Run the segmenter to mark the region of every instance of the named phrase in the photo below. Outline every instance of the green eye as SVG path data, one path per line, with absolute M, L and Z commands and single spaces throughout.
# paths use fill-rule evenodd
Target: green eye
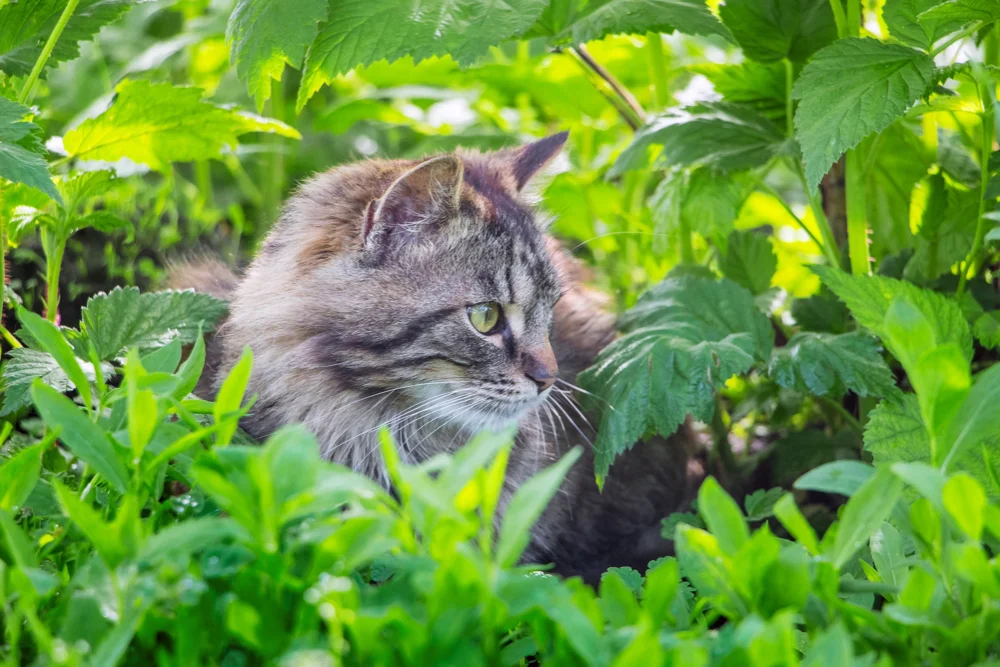
M 501 322 L 502 311 L 500 305 L 495 302 L 485 302 L 468 307 L 468 315 L 471 323 L 476 330 L 484 334 L 489 334 L 496 333 L 496 330 Z

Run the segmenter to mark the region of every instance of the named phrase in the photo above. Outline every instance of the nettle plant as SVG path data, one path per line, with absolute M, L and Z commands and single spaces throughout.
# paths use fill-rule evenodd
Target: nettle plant
M 449 56 L 464 66 L 503 56 L 508 43 L 572 57 L 635 135 L 628 144 L 604 152 L 602 193 L 622 187 L 651 220 L 612 233 L 652 236 L 642 252 L 680 260 L 662 282 L 623 300 L 622 334 L 580 378 L 599 421 L 594 474 L 603 482 L 620 452 L 654 435 L 670 436 L 690 416 L 706 425 L 718 474 L 701 485 L 693 511 L 664 521 L 677 557 L 607 572 L 596 589 L 519 563 L 530 529 L 579 453 L 572 452 L 517 491 L 500 521 L 495 519 L 512 434 L 484 435 L 459 452 L 415 466 L 400 465 L 387 434 L 382 448 L 395 493 L 320 459 L 314 439 L 300 427 L 285 428 L 263 444 L 248 442 L 237 426 L 254 402 L 244 395 L 253 359 L 249 349 L 211 402 L 192 394 L 205 362 L 204 333 L 224 314 L 225 303 L 206 295 L 121 288 L 89 298 L 78 327 L 60 327 L 60 277 L 67 245 L 81 230 L 130 230 L 129 184 L 150 174 L 172 181 L 177 163 L 193 162 L 210 189 L 210 160 L 232 161 L 241 135 L 300 136 L 290 125 L 206 100 L 197 88 L 124 77 L 107 103 L 59 136 L 43 136 L 44 110 L 31 106 L 41 78 L 134 4 L 128 0 L 22 0 L 0 6 L 0 256 L 38 234 L 46 292 L 41 308 L 6 289 L 0 479 L 0 654 L 7 664 L 612 664 L 987 664 L 1000 658 L 1000 412 L 994 408 L 1000 387 L 993 349 L 1000 345 L 1000 308 L 995 279 L 1000 162 L 995 158 L 999 6 L 992 2 L 893 0 L 869 8 L 858 2 L 731 0 L 727 3 L 511 0 L 505 3 L 308 0 L 238 0 L 227 24 L 233 63 L 259 110 L 286 92 L 279 82 L 289 66 L 301 70 L 295 107 L 300 112 L 339 76 L 376 61 Z M 742 51 L 742 62 L 685 64 L 684 75 L 707 78 L 715 92 L 703 101 L 648 117 L 631 94 L 582 44 L 618 33 L 643 35 L 655 100 L 670 98 L 662 32 L 696 35 L 707 47 Z M 763 470 L 770 483 L 737 503 L 723 488 L 752 487 Z M 810 270 L 788 268 L 793 245 L 809 258 Z M 170 207 L 168 187 L 157 191 L 154 218 Z M 788 295 L 789 275 L 813 286 Z M 629 280 L 618 260 L 615 285 Z

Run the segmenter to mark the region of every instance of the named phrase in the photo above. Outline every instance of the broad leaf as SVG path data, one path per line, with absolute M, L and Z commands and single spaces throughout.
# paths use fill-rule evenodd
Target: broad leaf
M 611 407 L 604 410 L 595 447 L 595 466 L 598 478 L 603 479 L 617 454 L 631 447 L 639 438 L 652 433 L 670 436 L 689 413 L 701 421 L 709 421 L 714 411 L 714 391 L 733 375 L 747 371 L 754 363 L 768 357 L 773 343 L 773 331 L 766 317 L 757 309 L 750 292 L 729 281 L 686 276 L 667 279 L 643 295 L 623 320 L 629 332 L 603 350 L 591 368 L 581 374 L 580 381 Z
M 67 4 L 67 0 L 22 0 L 17 2 L 7 3 L 0 10 L 0 70 L 11 76 L 25 76 L 30 72 L 57 23 Z M 105 26 L 118 19 L 140 0 L 80 0 L 48 58 L 47 65 L 51 67 L 60 62 L 71 60 L 79 56 L 79 43 L 90 40 Z
M 71 346 L 57 326 L 38 315 L 20 307 L 17 314 L 20 321 L 36 343 L 50 354 L 77 389 L 84 404 L 89 411 L 92 407 L 92 395 L 89 378 L 84 372 Z
M 703 75 L 712 83 L 715 90 L 727 102 L 750 108 L 764 116 L 778 127 L 786 127 L 786 107 L 787 85 L 785 67 L 780 63 L 762 63 L 748 60 L 738 64 L 702 63 L 693 65 L 688 68 L 691 72 Z
M 744 506 L 748 521 L 761 521 L 773 515 L 775 505 L 781 498 L 784 494 L 784 490 L 778 487 L 767 489 L 759 489 L 746 496 L 744 500 Z
M 118 84 L 114 101 L 108 110 L 96 117 L 88 119 L 65 134 L 63 143 L 68 155 L 77 159 L 113 161 L 126 158 L 160 171 L 166 170 L 171 162 L 220 158 L 224 147 L 235 148 L 239 136 L 251 132 L 266 132 L 294 138 L 300 137 L 297 131 L 281 122 L 202 101 L 202 90 L 195 88 L 183 88 L 165 84 L 125 80 Z
M 82 311 L 81 331 L 94 345 L 100 359 L 114 359 L 126 348 L 147 348 L 161 346 L 176 338 L 184 342 L 194 342 L 200 329 L 207 330 L 227 311 L 226 302 L 206 294 L 189 291 L 170 291 L 151 293 L 140 293 L 136 287 L 115 288 L 112 292 L 92 297 Z
M 55 359 L 48 353 L 28 348 L 17 348 L 8 353 L 8 360 L 3 369 L 4 387 L 4 401 L 0 416 L 6 416 L 29 404 L 31 400 L 30 393 L 31 384 L 37 378 L 62 394 L 69 391 L 75 386 Z M 93 364 L 78 358 L 77 361 L 88 381 L 92 382 L 96 379 Z M 110 366 L 103 366 L 102 371 L 106 379 L 114 372 Z
M 930 321 L 934 336 L 933 344 L 956 343 L 967 360 L 972 359 L 972 337 L 967 323 L 957 303 L 942 295 L 899 280 L 875 276 L 855 276 L 827 267 L 812 267 L 814 271 L 833 292 L 847 305 L 858 324 L 885 338 L 884 321 L 891 303 L 896 297 L 903 296 L 912 304 Z
M 828 462 L 810 471 L 798 479 L 794 485 L 795 489 L 821 491 L 827 493 L 836 493 L 850 497 L 870 478 L 874 471 L 871 465 L 858 461 L 845 460 Z
M 720 6 L 720 16 L 732 33 L 748 58 L 763 62 L 778 61 L 787 58 L 795 62 L 804 62 L 815 52 L 837 38 L 837 30 L 830 4 L 825 0 L 731 0 Z
M 837 335 L 818 333 L 800 333 L 793 336 L 784 347 L 774 348 L 767 373 L 781 386 L 823 396 L 842 397 L 848 390 L 863 396 L 885 397 L 895 391 L 895 378 L 882 357 L 880 347 L 876 339 L 863 333 L 855 332 Z
M 1000 346 L 1000 310 L 993 310 L 982 314 L 977 318 L 973 324 L 973 334 L 978 342 L 985 347 L 991 349 L 995 349 Z
M 904 583 L 908 567 L 905 558 L 903 547 L 903 541 L 898 531 L 889 523 L 883 522 L 878 531 L 871 536 L 869 544 L 875 567 L 883 582 L 901 588 Z
M 582 43 L 599 39 L 610 34 L 631 33 L 669 33 L 675 31 L 695 35 L 717 35 L 729 41 L 733 39 L 729 31 L 709 10 L 704 0 L 591 0 L 574 22 L 558 36 L 571 39 L 573 43 Z
M 722 488 L 714 477 L 710 476 L 702 483 L 698 493 L 698 510 L 708 529 L 718 539 L 721 550 L 733 557 L 748 540 L 750 536 L 746 521 L 737 503 Z
M 953 265 L 964 259 L 974 239 L 978 216 L 978 193 L 946 186 L 942 177 L 938 175 L 928 179 L 927 201 L 923 208 L 914 253 L 904 270 L 904 277 L 909 280 L 922 283 L 936 279 L 940 274 L 950 272 Z M 919 187 L 914 193 L 921 192 Z
M 732 174 L 727 178 L 722 178 L 709 167 L 690 170 L 670 169 L 655 191 L 650 203 L 654 220 L 656 239 L 665 239 L 665 246 L 672 245 L 669 240 L 675 238 L 683 222 L 691 230 L 720 245 L 724 244 L 751 189 L 750 180 L 745 173 Z
M 430 57 L 448 54 L 460 63 L 467 64 L 486 53 L 490 47 L 527 31 L 539 16 L 547 4 L 545 0 L 509 0 L 505 2 L 481 2 L 477 0 L 410 0 L 403 2 L 392 0 L 338 0 L 331 4 L 328 19 L 320 25 L 318 35 L 307 51 L 297 105 L 300 109 L 319 88 L 358 65 L 367 65 L 384 59 L 390 62 L 409 55 L 417 62 Z
M 873 39 L 851 38 L 840 40 L 817 52 L 803 69 L 793 89 L 793 94 L 800 102 L 795 118 L 796 135 L 802 148 L 809 187 L 816 187 L 829 168 L 845 151 L 858 145 L 867 135 L 884 130 L 924 93 L 933 81 L 934 63 L 926 54 L 901 45 L 884 43 Z
M 719 267 L 726 277 L 749 290 L 752 294 L 757 295 L 768 289 L 777 267 L 777 258 L 768 236 L 750 231 L 734 231 L 729 236 L 726 246 L 726 251 L 720 260 Z
M 42 442 L 22 449 L 14 455 L 0 464 L 0 509 L 12 512 L 16 514 L 23 505 L 39 480 L 42 464 L 42 457 L 46 449 L 52 446 L 53 439 L 49 438 Z
M 286 64 L 296 68 L 302 67 L 307 48 L 315 40 L 320 23 L 327 18 L 329 4 L 339 5 L 344 3 L 330 3 L 326 0 L 239 0 L 230 16 L 226 36 L 232 47 L 231 58 L 240 79 L 244 80 L 259 110 L 270 96 L 272 80 L 280 81 Z M 294 15 L 294 20 L 287 19 Z
M 851 497 L 843 511 L 834 543 L 828 552 L 836 568 L 843 568 L 858 550 L 867 543 L 891 512 L 902 491 L 903 482 L 884 466 L 878 469 Z
M 609 176 L 615 176 L 645 165 L 648 151 L 651 146 L 659 145 L 663 147 L 658 163 L 662 166 L 709 166 L 723 172 L 760 167 L 775 156 L 790 151 L 785 134 L 768 119 L 752 109 L 733 104 L 719 102 L 672 110 L 655 118 L 637 132 L 632 142 L 618 158 L 609 171 Z
M 920 13 L 917 18 L 919 23 L 935 26 L 943 22 L 967 23 L 972 21 L 989 22 L 1000 20 L 1000 4 L 994 0 L 949 0 Z
M 960 22 L 948 21 L 936 21 L 931 18 L 921 17 L 922 13 L 940 4 L 940 0 L 886 0 L 883 10 L 883 18 L 891 36 L 901 41 L 928 51 L 936 41 L 960 26 Z
M 0 96 L 0 178 L 16 183 L 21 183 L 41 191 L 59 202 L 60 196 L 52 181 L 44 155 L 45 151 L 36 135 L 40 130 L 36 124 L 22 120 L 29 112 L 27 108 Z M 8 6 L 0 9 L 0 14 L 12 6 Z

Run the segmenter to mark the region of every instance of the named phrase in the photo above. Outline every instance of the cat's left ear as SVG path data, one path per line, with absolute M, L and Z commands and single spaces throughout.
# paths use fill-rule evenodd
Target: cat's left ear
M 568 130 L 525 145 L 512 151 L 509 158 L 516 188 L 520 192 L 541 169 L 560 153 L 568 138 Z

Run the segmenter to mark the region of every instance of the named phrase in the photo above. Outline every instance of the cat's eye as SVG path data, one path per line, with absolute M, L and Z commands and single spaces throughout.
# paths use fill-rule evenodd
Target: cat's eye
M 495 302 L 484 302 L 468 307 L 468 313 L 469 319 L 474 328 L 481 333 L 487 335 L 497 333 L 502 323 L 502 311 L 500 305 Z

